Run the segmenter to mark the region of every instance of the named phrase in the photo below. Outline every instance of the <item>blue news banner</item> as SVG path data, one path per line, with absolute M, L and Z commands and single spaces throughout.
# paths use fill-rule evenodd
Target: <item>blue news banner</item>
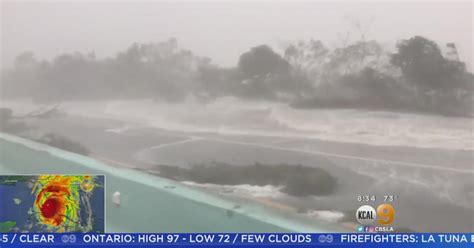
M 162 247 L 193 246 L 229 246 L 246 247 L 250 246 L 257 247 L 282 247 L 286 246 L 301 247 L 325 246 L 332 247 L 470 247 L 474 247 L 474 233 L 419 233 L 415 234 L 381 233 L 327 233 L 323 234 L 307 233 L 123 233 L 93 234 L 73 233 L 57 234 L 35 233 L 0 233 L 0 248 L 9 247 L 22 247 L 26 246 L 37 247 L 53 247 L 63 246 L 88 247 L 92 246 L 99 247 L 103 246 L 108 247 L 120 246 L 125 247 L 145 247 L 158 246 Z

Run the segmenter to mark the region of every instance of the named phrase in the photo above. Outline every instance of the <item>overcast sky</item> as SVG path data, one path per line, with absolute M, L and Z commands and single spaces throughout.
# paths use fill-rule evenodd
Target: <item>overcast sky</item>
M 402 2 L 394 3 L 355 2 L 349 3 L 280 3 L 268 1 L 261 3 L 148 3 L 93 3 L 89 2 L 75 3 L 26 3 L 2 2 L 2 43 L 2 65 L 10 66 L 16 55 L 25 50 L 33 51 L 38 58 L 50 58 L 61 53 L 77 51 L 84 52 L 94 51 L 98 57 L 112 56 L 118 51 L 126 48 L 133 42 L 153 42 L 160 41 L 173 37 L 177 38 L 181 47 L 190 49 L 197 55 L 210 57 L 215 63 L 226 66 L 235 65 L 239 55 L 251 47 L 261 44 L 268 44 L 277 50 L 290 41 L 313 38 L 322 40 L 329 46 L 336 46 L 342 43 L 348 31 L 352 30 L 350 38 L 354 40 L 360 37 L 354 24 L 357 19 L 365 31 L 368 39 L 375 39 L 388 45 L 392 45 L 398 40 L 420 34 L 441 43 L 456 42 L 462 59 L 472 68 L 473 44 L 472 2 L 456 3 L 431 3 L 427 2 L 415 3 Z

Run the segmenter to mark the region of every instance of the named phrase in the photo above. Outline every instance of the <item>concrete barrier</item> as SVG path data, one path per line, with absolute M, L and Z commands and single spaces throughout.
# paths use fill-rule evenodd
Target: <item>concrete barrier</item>
M 0 174 L 98 174 L 106 176 L 106 232 L 113 232 L 324 232 L 343 231 L 337 227 L 324 224 L 318 226 L 280 214 L 268 208 L 255 203 L 241 204 L 237 207 L 236 203 L 182 184 L 177 182 L 134 170 L 112 167 L 93 159 L 34 142 L 11 135 L 0 133 Z M 120 192 L 121 207 L 117 207 L 112 201 L 113 195 L 116 190 Z

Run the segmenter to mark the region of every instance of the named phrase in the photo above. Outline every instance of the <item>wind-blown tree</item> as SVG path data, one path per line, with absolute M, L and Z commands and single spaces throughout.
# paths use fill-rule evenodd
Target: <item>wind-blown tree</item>
M 323 68 L 323 66 L 327 61 L 328 55 L 331 51 L 323 45 L 322 41 L 311 39 L 308 41 L 304 41 L 302 40 L 290 45 L 286 48 L 284 53 L 284 57 L 290 64 L 294 73 L 295 74 L 305 78 L 310 79 L 315 83 L 328 81 L 326 77 L 326 72 Z
M 15 97 L 22 97 L 31 96 L 34 92 L 38 83 L 38 65 L 39 63 L 32 52 L 24 52 L 16 57 L 14 64 L 14 69 L 10 70 L 6 70 L 2 71 L 2 80 L 1 91 L 2 97 L 12 96 Z
M 376 69 L 380 67 L 384 66 L 383 56 L 385 55 L 385 51 L 378 42 L 374 41 L 359 41 L 355 43 L 342 48 L 336 48 L 330 55 L 329 61 L 325 67 L 331 70 L 335 73 L 341 75 L 355 73 L 359 72 L 367 67 L 370 67 Z
M 421 36 L 416 36 L 406 40 L 400 41 L 397 45 L 397 52 L 392 55 L 391 60 L 392 64 L 400 68 L 405 78 L 413 83 L 419 89 L 423 91 L 443 89 L 455 88 L 460 81 L 461 77 L 466 71 L 464 63 L 458 61 L 445 59 L 443 56 L 439 47 L 436 43 Z
M 384 50 L 380 44 L 375 41 L 358 41 L 343 47 L 330 50 L 323 45 L 320 41 L 311 40 L 307 42 L 300 41 L 287 47 L 285 53 L 285 57 L 291 64 L 293 68 L 297 68 L 306 71 L 305 75 L 313 87 L 302 97 L 293 102 L 293 106 L 308 107 L 314 106 L 331 107 L 345 107 L 380 108 L 394 106 L 397 97 L 391 96 L 400 92 L 398 83 L 392 77 L 390 73 L 393 69 L 389 62 L 389 54 Z
M 418 104 L 423 108 L 437 111 L 450 114 L 472 113 L 473 95 L 473 89 L 472 74 L 467 71 L 464 63 L 457 60 L 449 59 L 443 56 L 440 48 L 435 42 L 420 36 L 416 36 L 406 40 L 400 41 L 397 45 L 397 51 L 391 56 L 391 63 L 400 68 L 404 78 L 408 84 L 414 88 Z
M 303 92 L 307 91 L 309 87 L 307 79 L 294 72 L 292 67 L 288 61 L 280 55 L 275 52 L 267 45 L 261 45 L 251 49 L 240 56 L 237 69 L 242 73 L 243 81 L 242 79 L 241 95 L 247 97 L 280 100 L 285 101 L 296 98 Z
M 286 47 L 284 54 L 285 59 L 291 64 L 293 68 L 302 71 L 309 71 L 320 66 L 325 60 L 329 52 L 329 49 L 325 47 L 323 43 L 319 40 L 310 39 L 309 41 L 299 41 Z
M 97 59 L 93 53 L 86 55 L 78 52 L 70 54 L 63 54 L 50 61 L 38 61 L 31 52 L 19 55 L 13 68 L 2 73 L 2 97 L 29 97 L 39 101 L 57 101 L 81 99 L 85 100 L 92 99 L 154 98 L 169 101 L 178 101 L 200 88 L 195 79 L 198 69 L 201 65 L 210 63 L 207 58 L 197 57 L 187 50 L 179 49 L 175 38 L 163 42 L 146 44 L 134 44 L 113 58 Z
M 97 92 L 103 92 L 103 85 L 100 79 L 100 62 L 95 59 L 95 55 L 91 53 L 92 54 L 85 55 L 77 52 L 72 54 L 66 54 L 58 56 L 50 63 L 45 63 L 40 69 L 39 79 L 41 82 L 41 89 L 39 89 L 37 99 L 38 100 L 89 99 L 94 96 L 97 96 Z
M 378 42 L 362 40 L 330 50 L 319 40 L 300 41 L 289 45 L 282 56 L 266 45 L 254 47 L 243 53 L 235 67 L 223 68 L 212 64 L 209 58 L 195 56 L 191 51 L 179 48 L 175 39 L 157 43 L 141 44 L 136 43 L 111 58 L 96 58 L 94 54 L 71 53 L 61 55 L 49 61 L 38 61 L 31 52 L 19 55 L 12 69 L 2 70 L 1 87 L 1 97 L 28 97 L 40 101 L 149 98 L 167 101 L 180 101 L 190 94 L 206 100 L 224 96 L 233 96 L 248 99 L 289 102 L 296 107 L 341 107 L 366 108 L 463 114 L 472 112 L 473 96 L 473 76 L 458 59 L 456 51 L 445 57 L 436 43 L 420 36 L 400 41 L 394 54 L 389 54 Z M 449 43 L 448 48 L 455 49 L 455 44 Z
M 247 77 L 261 76 L 265 76 L 268 74 L 288 74 L 290 69 L 289 63 L 278 54 L 274 52 L 271 48 L 266 45 L 262 45 L 252 48 L 247 52 L 242 54 L 239 59 L 238 66 L 239 70 Z
M 208 59 L 194 56 L 191 51 L 178 48 L 177 40 L 171 38 L 170 40 L 158 43 L 146 44 L 141 44 L 135 43 L 124 52 L 118 54 L 115 59 L 108 61 L 108 68 L 113 74 L 107 75 L 113 79 L 111 80 L 116 82 L 121 90 L 118 94 L 122 97 L 153 97 L 170 101 L 176 101 L 181 100 L 188 94 L 194 91 L 199 86 L 194 83 L 195 74 L 200 66 L 208 63 Z
M 311 39 L 308 41 L 299 41 L 288 46 L 285 50 L 285 57 L 290 63 L 293 68 L 305 72 L 308 77 L 317 84 L 334 82 L 338 77 L 353 73 L 357 73 L 369 67 L 379 70 L 387 70 L 385 67 L 388 60 L 388 53 L 386 53 L 380 44 L 375 41 L 359 41 L 353 44 L 331 50 L 325 47 L 322 42 Z

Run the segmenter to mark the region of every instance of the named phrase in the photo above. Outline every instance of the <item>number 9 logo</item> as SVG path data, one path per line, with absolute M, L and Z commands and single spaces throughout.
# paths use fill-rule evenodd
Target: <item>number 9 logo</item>
M 388 204 L 382 204 L 377 207 L 377 209 L 378 223 L 382 225 L 388 225 L 392 223 L 394 221 L 395 217 L 395 210 L 392 205 Z

